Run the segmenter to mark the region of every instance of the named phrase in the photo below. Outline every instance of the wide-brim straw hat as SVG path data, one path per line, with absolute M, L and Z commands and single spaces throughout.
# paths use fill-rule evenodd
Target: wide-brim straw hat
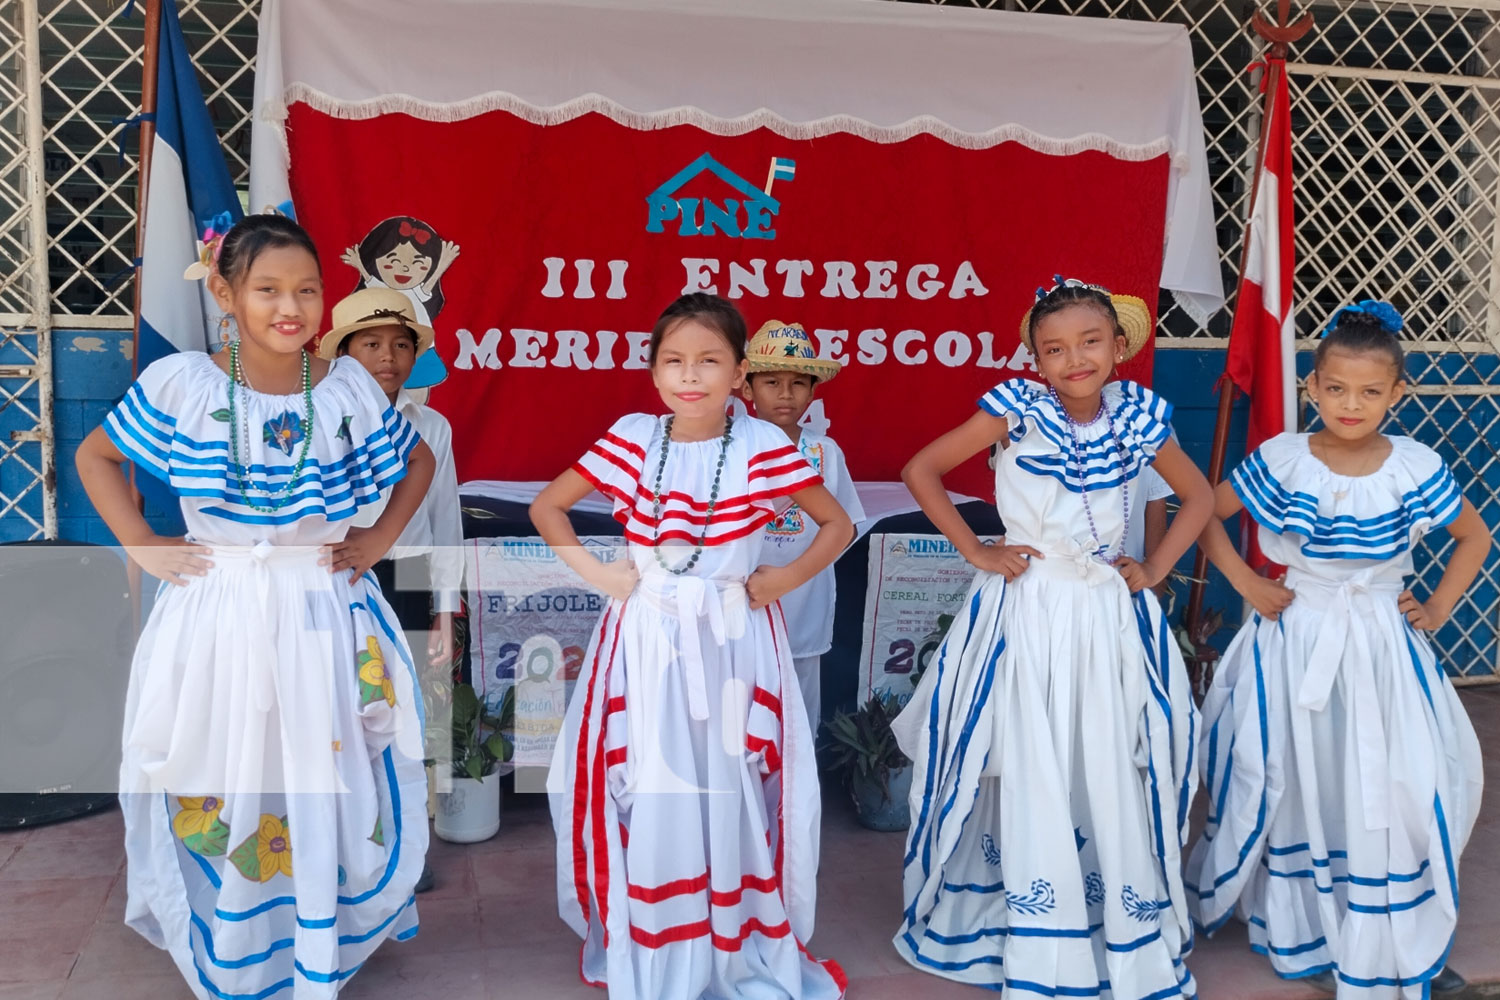
M 1142 298 L 1129 295 L 1108 293 L 1127 341 L 1122 360 L 1128 360 L 1136 355 L 1152 336 L 1153 325 L 1149 308 Z M 1028 309 L 1022 319 L 1020 327 L 1020 339 L 1027 349 L 1034 354 L 1034 346 L 1031 341 L 1029 328 L 1032 310 Z
M 839 361 L 818 358 L 813 341 L 800 324 L 785 324 L 775 319 L 763 324 L 751 339 L 746 350 L 750 374 L 789 371 L 810 375 L 820 382 L 831 381 L 843 367 Z
M 383 287 L 371 287 L 354 292 L 335 305 L 332 312 L 333 328 L 323 335 L 318 347 L 318 356 L 330 360 L 336 357 L 340 346 L 349 335 L 364 329 L 392 325 L 404 326 L 417 338 L 415 355 L 420 355 L 432 346 L 434 335 L 432 327 L 418 322 L 414 306 L 407 296 L 396 290 Z

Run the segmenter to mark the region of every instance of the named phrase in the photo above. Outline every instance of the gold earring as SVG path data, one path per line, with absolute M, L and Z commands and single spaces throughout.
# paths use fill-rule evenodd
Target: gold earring
M 228 344 L 230 339 L 230 334 L 229 329 L 231 320 L 228 314 L 222 314 L 218 324 L 218 331 L 221 344 Z

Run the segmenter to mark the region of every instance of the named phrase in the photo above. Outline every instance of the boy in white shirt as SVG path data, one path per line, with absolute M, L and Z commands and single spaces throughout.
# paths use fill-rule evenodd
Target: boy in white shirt
M 757 417 L 781 428 L 822 477 L 826 486 L 856 524 L 865 517 L 840 447 L 829 437 L 803 427 L 799 423 L 812 401 L 818 384 L 832 379 L 842 367 L 837 361 L 819 359 L 810 337 L 800 325 L 766 322 L 746 346 L 749 373 L 742 393 L 753 406 Z M 786 621 L 796 673 L 814 734 L 818 731 L 821 715 L 820 659 L 831 648 L 835 600 L 834 566 L 830 566 L 780 601 Z M 810 545 L 818 527 L 794 504 L 779 513 L 763 528 L 762 560 L 768 565 L 787 565 Z
M 333 308 L 333 328 L 320 340 L 318 354 L 328 360 L 347 354 L 361 364 L 376 380 L 394 408 L 414 426 L 435 457 L 436 467 L 429 491 L 390 552 L 373 569 L 414 650 L 420 648 L 418 640 L 425 633 L 428 667 L 446 667 L 453 660 L 453 616 L 460 611 L 463 566 L 462 527 L 450 426 L 442 415 L 412 398 L 403 387 L 417 358 L 433 344 L 433 329 L 419 322 L 409 299 L 397 291 L 382 287 L 358 290 Z M 353 527 L 369 527 L 378 517 L 386 497 L 362 509 L 352 520 Z M 425 867 L 417 892 L 432 887 L 432 871 Z

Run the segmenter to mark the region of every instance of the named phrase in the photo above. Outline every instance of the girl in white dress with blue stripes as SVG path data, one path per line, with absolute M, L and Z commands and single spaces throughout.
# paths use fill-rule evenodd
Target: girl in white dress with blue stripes
M 328 363 L 305 352 L 323 317 L 322 284 L 315 247 L 300 226 L 277 215 L 241 220 L 223 239 L 209 287 L 240 337 L 218 356 L 186 351 L 151 364 L 77 453 L 78 470 L 90 497 L 115 536 L 146 571 L 164 581 L 135 652 L 125 710 L 120 796 L 126 824 L 128 924 L 170 955 L 198 998 L 317 998 L 333 996 L 385 937 L 410 938 L 418 928 L 412 894 L 428 843 L 420 697 L 409 649 L 368 568 L 384 554 L 420 503 L 434 469 L 434 457 L 366 371 L 351 357 Z M 126 460 L 170 485 L 180 500 L 187 538 L 156 537 L 134 505 L 121 467 Z M 348 529 L 352 515 L 392 492 L 380 521 L 366 530 Z
M 1458 861 L 1478 812 L 1482 782 L 1480 747 L 1466 715 L 1424 632 L 1440 627 L 1474 579 L 1491 545 L 1488 530 L 1435 451 L 1406 437 L 1382 435 L 1379 428 L 1405 388 L 1399 314 L 1388 303 L 1368 301 L 1339 310 L 1322 340 L 1307 387 L 1324 426 L 1312 434 L 1284 433 L 1264 443 L 1218 488 L 1215 515 L 1201 540 L 1208 555 L 1256 610 L 1227 650 L 1204 702 L 1203 756 L 1211 815 L 1189 865 L 1198 922 L 1210 935 L 1235 914 L 1248 923 L 1251 944 L 1283 978 L 1312 977 L 1342 998 L 1416 998 L 1463 989 L 1463 980 L 1445 966 L 1458 914 Z M 1441 581 L 1424 603 L 1405 588 L 1418 538 L 1441 527 L 1457 539 Z M 1255 521 L 1265 557 L 1288 568 L 1283 582 L 1256 575 L 1238 555 L 1219 521 L 1242 510 Z
M 1143 301 L 1061 278 L 1028 312 L 1021 334 L 1047 384 L 1016 380 L 999 384 L 980 400 L 980 412 L 920 451 L 903 476 L 928 517 L 980 571 L 959 614 L 894 729 L 914 765 L 910 829 L 904 863 L 904 910 L 894 946 L 917 969 L 1023 996 L 1158 999 L 1195 996 L 1196 985 L 1183 960 L 1193 940 L 1179 866 L 1195 779 L 1196 714 L 1183 661 L 1152 590 L 1189 546 L 1211 512 L 1209 484 L 1170 437 L 1170 403 L 1137 383 L 1111 381 L 1116 366 L 1145 344 L 1153 324 Z M 947 498 L 940 476 L 997 441 L 996 502 L 1008 533 L 1003 545 L 983 546 Z M 1152 464 L 1182 501 L 1180 511 L 1154 552 L 1137 562 L 1123 553 L 1131 509 L 1144 502 L 1141 474 Z

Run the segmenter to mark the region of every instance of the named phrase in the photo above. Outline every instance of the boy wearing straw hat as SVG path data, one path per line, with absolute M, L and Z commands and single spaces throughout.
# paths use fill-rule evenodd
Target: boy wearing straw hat
M 841 450 L 831 437 L 803 428 L 799 422 L 811 403 L 818 385 L 834 378 L 842 366 L 836 361 L 818 358 L 811 339 L 799 324 L 784 324 L 773 319 L 764 324 L 746 346 L 749 373 L 742 391 L 758 418 L 779 426 L 820 474 L 825 484 L 856 524 L 865 516 Z M 821 715 L 820 657 L 831 648 L 835 600 L 834 567 L 830 566 L 781 601 L 797 675 L 814 734 L 818 731 Z M 766 564 L 785 565 L 797 558 L 811 543 L 818 527 L 793 503 L 765 525 L 763 551 Z
M 462 527 L 450 426 L 442 415 L 412 398 L 404 386 L 417 359 L 431 346 L 435 335 L 431 327 L 419 321 L 411 301 L 404 294 L 381 286 L 356 290 L 333 307 L 333 328 L 319 341 L 318 356 L 330 360 L 343 354 L 355 358 L 376 380 L 392 404 L 417 430 L 437 461 L 429 492 L 387 556 L 373 569 L 414 650 L 420 648 L 416 637 L 425 634 L 429 668 L 445 668 L 453 661 L 452 619 L 461 608 L 460 592 L 463 568 Z M 382 500 L 360 511 L 351 522 L 358 527 L 373 523 L 386 502 Z M 432 869 L 425 867 L 415 891 L 424 891 L 432 886 Z

